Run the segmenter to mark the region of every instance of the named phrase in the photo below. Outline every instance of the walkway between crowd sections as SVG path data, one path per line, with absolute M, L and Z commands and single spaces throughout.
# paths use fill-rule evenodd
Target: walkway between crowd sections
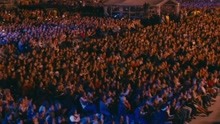
M 212 113 L 207 117 L 205 117 L 197 116 L 195 120 L 194 118 L 190 123 L 191 124 L 220 124 L 220 92 L 219 94 L 216 98 L 216 102 L 210 107 L 209 106 L 209 110 L 213 111 L 213 113 Z

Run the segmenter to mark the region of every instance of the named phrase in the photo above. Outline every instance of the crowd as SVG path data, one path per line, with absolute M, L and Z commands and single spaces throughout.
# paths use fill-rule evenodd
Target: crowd
M 21 5 L 32 5 L 47 4 L 57 4 L 70 5 L 74 5 L 79 2 L 81 1 L 79 0 L 72 1 L 70 0 L 18 0 L 16 4 Z
M 219 39 L 220 30 L 219 25 L 220 21 L 219 17 L 220 13 L 219 8 L 213 8 L 208 11 L 205 9 L 200 9 L 200 13 L 195 15 L 183 14 L 179 23 L 172 22 L 159 24 L 151 26 L 142 27 L 138 20 L 133 20 L 125 19 L 119 20 L 108 18 L 86 17 L 82 17 L 78 14 L 64 13 L 60 13 L 55 11 L 29 10 L 20 10 L 2 11 L 0 14 L 1 20 L 0 26 L 0 120 L 3 124 L 26 123 L 42 124 L 91 123 L 95 124 L 102 123 L 106 124 L 111 123 L 119 123 L 160 124 L 165 123 L 184 124 L 194 118 L 199 114 L 203 114 L 207 116 L 212 112 L 207 109 L 214 102 L 219 90 L 220 84 L 219 80 L 220 68 L 220 50 Z
M 220 4 L 218 0 L 176 0 L 181 3 L 181 5 L 185 8 L 198 8 L 211 7 L 215 7 L 220 5 Z
M 75 1 L 71 0 L 17 0 L 16 3 L 16 4 L 21 5 L 29 6 L 30 5 L 48 4 L 57 5 L 63 5 L 75 7 L 73 6 L 79 6 L 92 5 L 101 4 L 107 0 L 73 0 Z

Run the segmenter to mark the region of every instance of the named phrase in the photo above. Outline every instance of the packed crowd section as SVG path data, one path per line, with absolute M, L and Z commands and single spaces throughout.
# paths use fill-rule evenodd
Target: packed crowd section
M 46 4 L 48 3 L 57 4 L 71 5 L 75 5 L 79 2 L 81 1 L 79 0 L 73 0 L 75 1 L 69 0 L 18 0 L 16 1 L 18 5 L 31 5 Z
M 187 8 L 193 8 L 191 7 L 196 8 L 213 7 L 218 6 L 220 5 L 220 4 L 218 0 L 176 0 L 178 1 L 182 4 L 181 5 Z
M 71 0 L 17 0 L 17 2 L 16 0 L 17 4 L 22 5 L 31 5 L 46 4 L 61 5 L 75 6 L 82 5 L 91 5 L 100 4 L 108 0 L 73 0 L 75 1 Z
M 215 98 L 219 91 L 220 84 L 219 80 L 220 68 L 220 46 L 219 42 L 220 30 L 219 26 L 220 20 L 219 16 L 220 12 L 218 7 L 210 9 L 199 9 L 200 13 L 196 15 L 189 15 L 187 9 L 182 13 L 180 22 L 176 23 L 172 22 L 144 27 L 140 24 L 139 20 L 131 20 L 127 19 L 119 20 L 108 18 L 86 17 L 82 17 L 78 14 L 62 13 L 54 11 L 31 10 L 14 10 L 8 11 L 4 10 L 0 14 L 2 20 L 0 26 L 0 85 L 2 89 L 0 91 L 0 120 L 3 124 L 26 123 L 42 124 L 46 123 L 50 124 L 79 123 L 120 123 L 159 124 L 167 122 L 172 122 L 175 124 L 184 124 L 194 118 L 199 114 L 204 114 L 208 116 L 211 112 L 207 109 L 215 100 Z

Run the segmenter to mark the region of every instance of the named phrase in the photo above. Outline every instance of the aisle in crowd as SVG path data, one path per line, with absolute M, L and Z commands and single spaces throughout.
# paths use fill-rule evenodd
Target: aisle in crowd
M 210 110 L 214 111 L 213 112 L 210 116 L 206 117 L 202 116 L 199 116 L 195 119 L 190 122 L 190 124 L 216 124 L 220 123 L 220 111 L 216 111 L 216 110 L 220 110 L 220 103 L 219 105 L 220 99 L 220 94 L 219 94 L 216 99 L 216 101 L 210 108 Z

